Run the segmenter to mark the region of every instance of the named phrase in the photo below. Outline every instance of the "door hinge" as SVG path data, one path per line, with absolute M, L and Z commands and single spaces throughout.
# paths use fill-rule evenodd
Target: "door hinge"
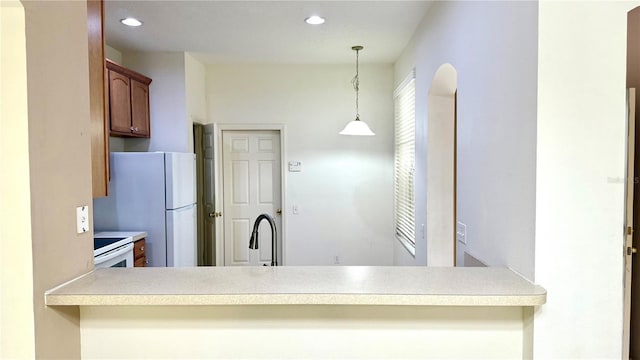
M 628 235 L 632 235 L 634 230 L 631 226 L 627 226 L 626 230 L 626 234 Z

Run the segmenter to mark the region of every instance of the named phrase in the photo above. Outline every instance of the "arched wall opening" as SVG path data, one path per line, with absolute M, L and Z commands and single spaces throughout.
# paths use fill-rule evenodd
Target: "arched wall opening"
M 451 64 L 445 63 L 439 67 L 434 76 L 428 93 L 427 114 L 426 173 L 427 184 L 426 189 L 426 220 L 427 266 L 456 266 L 455 226 L 456 220 L 456 112 L 457 86 L 457 71 Z

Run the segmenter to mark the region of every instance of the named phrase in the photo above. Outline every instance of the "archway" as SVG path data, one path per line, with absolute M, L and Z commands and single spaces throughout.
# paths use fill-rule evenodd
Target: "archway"
M 457 72 L 451 64 L 447 63 L 440 66 L 436 72 L 432 81 L 428 95 L 426 161 L 427 197 L 426 212 L 427 266 L 456 266 L 456 259 L 455 227 L 456 220 L 456 128 Z

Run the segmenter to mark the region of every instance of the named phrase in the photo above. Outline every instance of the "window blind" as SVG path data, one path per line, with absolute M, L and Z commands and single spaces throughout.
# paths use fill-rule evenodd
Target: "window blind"
M 413 73 L 398 87 L 394 94 L 395 122 L 395 131 L 394 194 L 395 204 L 394 208 L 395 220 L 395 233 L 398 238 L 411 246 L 415 247 L 415 212 L 414 189 L 415 157 L 415 77 Z

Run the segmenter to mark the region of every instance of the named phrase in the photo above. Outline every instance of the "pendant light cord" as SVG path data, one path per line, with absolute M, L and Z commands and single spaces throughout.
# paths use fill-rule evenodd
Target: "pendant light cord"
M 356 74 L 354 78 L 353 78 L 351 82 L 356 92 L 356 102 L 355 100 L 356 108 L 356 120 L 359 120 L 359 50 L 356 50 Z
M 356 72 L 355 76 L 351 80 L 352 85 L 356 93 L 355 103 L 356 107 L 356 113 L 355 120 L 350 121 L 339 134 L 344 135 L 372 136 L 375 134 L 364 121 L 361 121 L 359 117 L 359 51 L 364 49 L 364 47 L 360 45 L 355 45 L 350 48 L 356 52 Z

